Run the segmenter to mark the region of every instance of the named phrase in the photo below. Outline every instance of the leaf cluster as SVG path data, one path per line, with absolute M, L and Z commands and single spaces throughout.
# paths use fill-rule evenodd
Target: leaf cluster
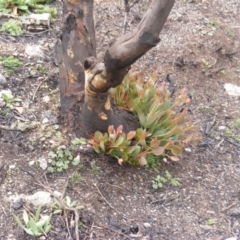
M 67 197 L 63 200 L 64 206 L 62 203 L 56 199 L 55 200 L 55 201 L 52 206 L 53 210 L 53 214 L 60 214 L 65 210 L 69 210 L 64 208 L 66 207 L 64 205 L 66 205 L 67 208 L 75 208 L 77 210 L 81 210 L 85 207 L 84 206 L 78 205 L 77 201 L 74 201 L 72 202 L 69 196 L 65 196 Z
M 50 8 L 48 5 L 46 9 L 45 3 L 46 4 L 48 4 L 52 2 L 52 0 L 1 0 L 0 5 L 0 12 L 7 14 L 13 13 L 14 14 L 21 14 L 19 15 L 26 14 L 30 14 L 32 9 L 36 9 L 34 10 L 39 13 L 43 12 L 47 12 L 52 13 L 55 15 L 56 15 L 57 8 Z
M 17 67 L 22 66 L 23 63 L 13 56 L 10 56 L 6 57 L 0 57 L 0 66 L 1 64 L 4 68 L 4 69 L 9 75 L 12 74 Z
M 181 185 L 180 183 L 181 179 L 179 178 L 173 178 L 170 173 L 166 170 L 164 176 L 157 175 L 152 181 L 152 186 L 154 189 L 158 189 L 163 187 L 164 184 L 171 185 L 169 186 L 174 186 L 176 187 Z
M 22 101 L 20 98 L 16 98 L 13 96 L 11 91 L 9 90 L 2 90 L 0 93 L 0 103 L 2 102 L 1 106 L 5 107 L 7 109 L 11 109 L 18 103 Z
M 74 158 L 71 152 L 68 149 L 67 150 L 65 145 L 62 145 L 56 148 L 58 149 L 54 152 L 55 151 L 50 151 L 48 155 L 52 160 L 50 164 L 52 165 L 49 168 L 48 166 L 48 171 L 52 173 L 56 171 L 59 172 L 61 172 L 68 169 L 71 161 L 72 165 L 77 166 L 80 162 L 80 158 L 78 154 L 78 156 Z
M 23 34 L 24 32 L 21 27 L 18 21 L 13 20 L 9 20 L 9 21 L 3 23 L 1 28 L 0 31 L 1 32 L 6 32 L 13 36 L 18 36 Z
M 186 121 L 187 108 L 182 107 L 190 101 L 185 88 L 172 100 L 164 82 L 160 87 L 156 87 L 156 81 L 157 77 L 154 73 L 146 82 L 141 73 L 136 76 L 127 74 L 122 84 L 115 89 L 110 94 L 115 104 L 124 109 L 133 113 L 138 119 L 141 127 L 136 130 L 125 134 L 121 125 L 115 130 L 112 125 L 108 129 L 108 133 L 103 134 L 97 130 L 90 142 L 98 153 L 102 151 L 118 159 L 120 164 L 124 161 L 134 164 L 144 165 L 148 164 L 149 155 L 158 156 L 166 156 L 176 162 L 182 154 L 183 145 L 191 140 L 192 135 L 185 136 L 187 131 L 192 130 L 192 126 L 187 127 L 183 125 Z M 178 111 L 180 107 L 182 110 Z
M 22 229 L 28 234 L 32 236 L 37 237 L 44 235 L 45 235 L 50 231 L 51 227 L 50 222 L 52 215 L 48 216 L 45 218 L 41 220 L 39 220 L 41 211 L 41 206 L 39 206 L 36 212 L 35 216 L 31 217 L 30 218 L 26 210 L 25 209 L 23 213 L 23 217 L 24 225 L 21 221 L 15 214 L 14 217 L 15 220 Z

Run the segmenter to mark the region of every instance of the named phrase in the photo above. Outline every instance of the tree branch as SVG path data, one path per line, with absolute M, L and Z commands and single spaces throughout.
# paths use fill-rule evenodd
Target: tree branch
M 114 40 L 110 45 L 106 52 L 104 62 L 108 72 L 114 72 L 120 69 L 126 68 L 132 64 L 149 50 L 154 47 L 160 42 L 159 35 L 174 4 L 175 0 L 156 0 L 152 2 L 152 3 L 139 24 L 132 32 L 122 36 Z

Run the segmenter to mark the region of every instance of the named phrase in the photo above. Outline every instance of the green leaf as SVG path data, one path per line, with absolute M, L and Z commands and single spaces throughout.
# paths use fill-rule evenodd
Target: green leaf
M 15 220 L 20 227 L 24 229 L 24 227 L 22 223 L 19 218 L 15 215 L 13 215 Z
M 75 157 L 72 162 L 72 165 L 76 166 L 79 165 L 80 161 L 80 156 L 79 155 Z
M 101 139 L 103 135 L 100 131 L 96 131 L 94 135 L 97 139 Z
M 77 201 L 73 201 L 70 205 L 70 207 L 75 207 L 77 205 Z
M 81 210 L 84 209 L 84 206 L 77 206 L 76 208 L 77 210 Z
M 102 151 L 105 152 L 105 147 L 104 142 L 100 142 L 100 144 L 99 145 Z
M 114 147 L 118 147 L 120 145 L 124 142 L 125 138 L 124 136 L 120 136 L 120 138 L 119 136 L 114 144 Z
M 41 211 L 41 206 L 39 206 L 36 212 L 35 217 L 35 218 L 36 223 L 39 219 Z
M 59 131 L 58 132 L 57 130 L 56 135 L 59 139 L 62 135 L 63 134 Z
M 49 225 L 50 222 L 52 217 L 52 213 L 50 216 L 48 216 L 46 223 L 46 225 Z
M 141 151 L 141 147 L 139 146 L 133 146 L 129 148 L 130 150 L 130 152 L 128 152 L 129 156 L 134 157 L 138 155 Z
M 48 155 L 48 156 L 52 158 L 56 158 L 57 157 L 56 153 L 55 153 L 52 151 L 50 151 Z
M 28 223 L 28 227 L 32 230 L 34 234 L 38 233 L 38 228 L 34 219 L 32 218 L 31 217 Z
M 166 170 L 165 173 L 165 175 L 168 180 L 172 178 L 171 173 L 170 175 L 169 171 Z
M 23 219 L 25 223 L 26 226 L 28 226 L 29 221 L 29 217 L 26 211 L 27 210 L 24 210 L 23 215 Z
M 45 136 L 46 137 L 48 138 L 52 136 L 52 131 L 51 133 L 50 131 L 46 133 Z
M 28 234 L 32 236 L 36 236 L 33 231 L 32 229 L 24 228 L 24 231 Z
M 72 145 L 76 146 L 77 145 L 82 144 L 86 144 L 87 143 L 86 139 L 82 138 L 75 138 L 75 139 L 71 141 Z
M 44 229 L 44 233 L 48 233 L 51 229 L 52 226 L 50 225 L 46 225 Z
M 69 196 L 66 196 L 66 200 L 67 206 L 70 206 L 71 204 L 71 200 Z
M 135 106 L 135 109 L 137 113 L 138 118 L 140 122 L 141 126 L 145 128 L 145 125 L 146 119 L 144 114 L 138 106 Z
M 53 173 L 54 172 L 54 168 L 53 167 L 49 167 L 47 168 L 48 172 Z
M 60 209 L 56 209 L 58 210 L 54 210 L 53 214 L 63 213 L 61 212 L 64 210 Z

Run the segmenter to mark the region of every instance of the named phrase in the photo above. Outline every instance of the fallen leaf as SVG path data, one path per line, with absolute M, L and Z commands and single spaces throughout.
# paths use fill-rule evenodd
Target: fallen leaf
M 121 165 L 122 165 L 123 161 L 123 159 L 121 158 L 118 159 L 118 164 Z
M 173 161 L 179 161 L 179 158 L 175 156 L 169 156 L 169 158 Z
M 145 156 L 141 156 L 138 160 L 138 163 L 142 166 L 146 165 L 147 164 L 147 160 L 146 160 Z
M 24 108 L 22 107 L 14 107 L 15 111 L 16 109 L 21 115 L 23 112 Z

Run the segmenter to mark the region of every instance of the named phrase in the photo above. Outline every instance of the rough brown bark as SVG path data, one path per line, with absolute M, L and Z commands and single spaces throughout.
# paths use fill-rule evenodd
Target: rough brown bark
M 83 132 L 91 134 L 96 130 L 105 131 L 109 125 L 120 125 L 122 119 L 115 118 L 108 95 L 108 90 L 121 84 L 124 77 L 132 64 L 160 41 L 159 35 L 166 20 L 174 4 L 174 0 L 154 0 L 143 17 L 141 22 L 133 31 L 114 40 L 109 46 L 105 54 L 104 63 L 98 63 L 95 58 L 95 39 L 92 13 L 93 11 L 93 0 L 67 0 L 64 4 L 64 14 L 63 33 L 61 41 L 58 48 L 60 65 L 60 85 L 61 103 L 62 111 L 65 117 L 67 116 L 68 122 L 81 126 Z M 85 93 L 84 102 L 80 110 L 77 100 L 81 95 L 85 78 Z M 80 122 L 73 121 L 73 113 L 76 109 L 81 111 L 81 115 Z M 85 75 L 83 71 L 83 64 L 85 69 Z
M 79 111 L 79 101 L 83 95 L 85 74 L 83 64 L 84 59 L 90 56 L 96 56 L 96 51 L 95 32 L 93 16 L 93 0 L 65 0 L 63 3 L 63 13 L 62 34 L 57 44 L 56 49 L 59 66 L 60 89 L 61 107 L 61 114 L 63 117 L 66 124 L 73 128 L 76 123 L 75 119 L 76 111 Z

